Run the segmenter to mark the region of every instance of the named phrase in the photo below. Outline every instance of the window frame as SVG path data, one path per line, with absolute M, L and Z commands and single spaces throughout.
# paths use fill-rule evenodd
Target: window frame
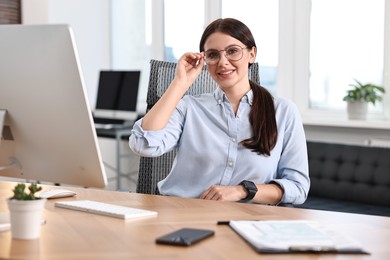
M 310 22 L 311 0 L 279 0 L 280 15 L 279 42 L 279 56 L 277 86 L 277 95 L 286 97 L 294 101 L 297 105 L 301 113 L 304 123 L 328 125 L 335 125 L 340 124 L 347 127 L 349 126 L 354 127 L 364 125 L 364 122 L 352 122 L 348 120 L 346 111 L 318 109 L 310 108 L 309 101 L 309 75 L 310 65 L 309 61 L 310 49 Z M 384 111 L 381 113 L 370 112 L 369 116 L 369 122 L 374 126 L 390 128 L 390 62 L 390 50 L 384 48 L 384 86 L 386 90 L 383 101 Z M 384 46 L 390 45 L 390 0 L 385 0 L 385 17 Z
M 291 99 L 297 106 L 301 113 L 304 123 L 322 125 L 336 125 L 340 124 L 346 127 L 350 126 L 353 127 L 365 126 L 365 122 L 353 122 L 348 120 L 346 111 L 336 111 L 310 108 L 309 103 L 309 72 L 310 67 L 309 60 L 310 50 L 309 46 L 310 42 L 310 22 L 311 0 L 279 0 L 279 39 L 278 72 L 276 82 L 276 95 Z M 390 128 L 390 50 L 385 47 L 384 54 L 384 86 L 386 90 L 383 100 L 384 112 L 380 114 L 376 113 L 370 113 L 369 118 L 371 127 Z M 163 33 L 161 33 L 161 25 L 164 19 L 164 13 L 162 6 L 164 0 L 152 1 L 152 11 L 153 15 L 152 30 L 153 39 L 152 48 L 153 52 L 151 57 L 164 57 L 164 47 Z M 206 25 L 218 17 L 221 17 L 221 0 L 205 0 L 205 11 L 204 24 Z M 390 0 L 385 0 L 385 19 L 384 46 L 390 46 Z

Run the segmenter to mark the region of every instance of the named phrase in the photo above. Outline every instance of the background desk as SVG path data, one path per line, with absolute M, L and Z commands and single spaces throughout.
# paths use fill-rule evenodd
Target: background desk
M 115 139 L 115 147 L 116 161 L 115 165 L 116 177 L 115 176 L 116 182 L 116 190 L 121 190 L 122 187 L 121 182 L 121 177 L 125 177 L 129 180 L 136 178 L 132 175 L 138 175 L 138 170 L 135 172 L 128 172 L 124 173 L 122 167 L 122 160 L 132 156 L 132 154 L 127 144 L 125 149 L 121 148 L 121 142 L 127 143 L 133 126 L 133 122 L 127 122 L 122 124 L 99 124 L 95 127 L 96 131 L 98 137 L 111 138 Z M 126 190 L 131 190 L 127 185 Z M 136 168 L 138 169 L 138 166 Z M 136 180 L 133 181 L 136 182 Z
M 98 137 L 102 137 L 115 138 L 116 144 L 116 190 L 121 190 L 121 177 L 125 177 L 129 179 L 132 177 L 130 173 L 123 173 L 122 170 L 121 163 L 121 159 L 131 156 L 130 149 L 129 147 L 126 151 L 122 151 L 121 146 L 121 142 L 124 141 L 128 142 L 132 127 L 126 126 L 123 127 L 111 128 L 106 129 L 102 128 L 98 128 L 96 129 L 97 135 Z
M 47 222 L 42 228 L 41 239 L 31 241 L 13 240 L 9 231 L 0 233 L 0 259 L 162 259 L 252 259 L 256 258 L 267 259 L 388 259 L 390 252 L 390 218 L 364 215 L 279 207 L 227 202 L 206 201 L 198 199 L 189 199 L 90 189 L 68 188 L 78 192 L 76 199 L 85 199 L 94 200 L 157 211 L 159 216 L 150 218 L 134 220 L 124 220 L 54 207 L 55 200 L 48 201 L 45 207 L 44 216 Z M 227 226 L 217 226 L 215 221 L 231 219 L 303 219 L 321 221 L 360 242 L 371 255 L 266 255 L 259 255 Z M 155 238 L 182 227 L 189 227 L 211 229 L 215 231 L 215 236 L 190 247 L 179 247 L 159 245 L 154 244 Z M 0 212 L 8 211 L 5 199 L 11 196 L 14 183 L 10 182 L 0 182 Z M 69 198 L 64 200 L 71 200 L 76 198 Z

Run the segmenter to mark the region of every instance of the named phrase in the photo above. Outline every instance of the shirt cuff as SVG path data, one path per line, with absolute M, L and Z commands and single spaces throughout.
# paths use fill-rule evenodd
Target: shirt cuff
M 277 180 L 273 180 L 269 183 L 275 183 L 279 185 L 283 190 L 284 192 L 282 197 L 279 203 L 277 204 L 283 203 L 302 204 L 305 200 L 307 198 L 303 198 L 301 194 L 297 191 L 297 187 L 296 186 L 291 180 L 283 179 L 275 179 Z
M 162 142 L 164 135 L 164 130 L 158 130 L 150 131 L 144 130 L 141 126 L 142 122 L 142 118 L 134 124 L 132 132 L 137 138 L 142 138 L 147 142 L 148 146 L 153 147 L 157 147 L 158 145 L 159 147 Z
M 271 184 L 276 184 L 283 190 L 283 194 L 282 197 L 279 202 L 275 204 L 276 206 L 287 202 L 288 201 L 290 201 L 287 198 L 286 191 L 284 183 L 284 180 L 282 179 L 276 179 L 278 180 L 273 180 L 268 183 Z

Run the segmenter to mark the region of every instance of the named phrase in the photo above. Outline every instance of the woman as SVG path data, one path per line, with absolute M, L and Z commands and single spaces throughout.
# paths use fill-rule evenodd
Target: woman
M 310 184 L 308 173 L 306 142 L 302 123 L 296 106 L 290 101 L 272 96 L 266 89 L 249 80 L 248 75 L 248 67 L 255 62 L 257 50 L 253 35 L 244 23 L 231 18 L 214 20 L 205 30 L 200 41 L 200 53 L 187 52 L 178 60 L 175 77 L 162 97 L 144 117 L 135 123 L 129 142 L 130 148 L 136 153 L 143 156 L 158 156 L 177 147 L 177 154 L 170 174 L 158 184 L 159 193 L 165 195 L 227 201 L 252 201 L 257 203 L 274 204 L 285 203 L 302 204 L 306 199 Z M 219 86 L 214 93 L 182 97 L 200 73 L 205 63 L 208 71 Z

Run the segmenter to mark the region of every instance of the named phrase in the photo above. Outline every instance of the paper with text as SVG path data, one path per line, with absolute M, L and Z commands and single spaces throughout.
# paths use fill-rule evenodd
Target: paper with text
M 296 220 L 289 221 L 230 221 L 229 225 L 234 230 L 255 248 L 259 252 L 277 253 L 296 252 L 324 252 L 357 253 L 359 252 L 364 253 L 362 247 L 355 241 L 317 222 Z

